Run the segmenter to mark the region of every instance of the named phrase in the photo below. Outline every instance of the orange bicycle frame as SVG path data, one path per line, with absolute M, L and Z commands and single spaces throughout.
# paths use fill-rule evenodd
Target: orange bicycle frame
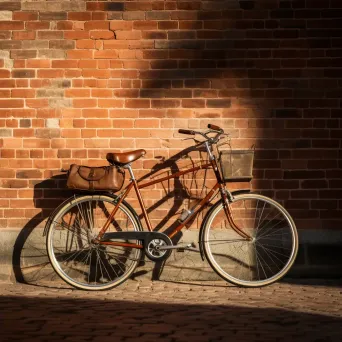
M 119 207 L 122 202 L 128 195 L 133 187 L 134 187 L 148 230 L 153 231 L 151 223 L 144 203 L 140 191 L 140 189 L 171 179 L 180 177 L 185 174 L 197 171 L 201 169 L 213 169 L 217 179 L 217 182 L 205 197 L 199 202 L 195 211 L 169 233 L 167 234 L 170 239 L 177 234 L 191 219 L 201 211 L 210 200 L 214 194 L 219 189 L 221 192 L 222 198 L 224 202 L 224 208 L 228 220 L 232 228 L 241 236 L 250 240 L 250 236 L 241 230 L 234 222 L 229 206 L 229 202 L 225 190 L 225 184 L 221 177 L 215 157 L 209 163 L 205 163 L 198 166 L 174 173 L 168 176 L 162 177 L 155 180 L 138 184 L 137 179 L 131 179 L 131 181 L 125 189 L 108 218 L 105 224 L 99 233 L 96 240 L 101 244 L 137 248 L 143 248 L 143 245 L 128 243 L 107 241 L 101 243 L 101 239 L 107 230 Z

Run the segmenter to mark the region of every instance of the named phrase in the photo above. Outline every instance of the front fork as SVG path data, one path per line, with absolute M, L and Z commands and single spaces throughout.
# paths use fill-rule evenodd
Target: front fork
M 226 189 L 225 184 L 221 175 L 216 158 L 212 152 L 211 147 L 208 142 L 205 142 L 205 146 L 209 155 L 209 158 L 220 188 L 221 198 L 222 196 L 224 210 L 228 221 L 233 230 L 242 237 L 249 241 L 253 240 L 251 236 L 243 231 L 235 222 L 232 212 L 230 208 L 230 204 L 233 200 L 232 194 Z
M 235 223 L 232 211 L 230 207 L 230 202 L 234 201 L 233 200 L 233 197 L 231 193 L 223 186 L 220 188 L 221 196 L 223 201 L 223 205 L 224 209 L 228 222 L 234 231 L 242 237 L 249 241 L 253 240 L 251 236 L 245 232 Z

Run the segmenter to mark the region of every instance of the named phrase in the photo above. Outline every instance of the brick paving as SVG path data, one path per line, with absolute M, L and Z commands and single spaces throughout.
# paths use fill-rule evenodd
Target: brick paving
M 48 284 L 41 286 L 18 284 L 0 284 L 0 341 L 7 341 L 140 341 L 154 341 L 158 339 L 165 341 L 305 341 L 328 342 L 342 340 L 342 306 L 341 302 L 342 282 L 318 280 L 283 282 L 259 289 L 241 289 L 220 281 L 210 282 L 180 283 L 144 280 L 142 281 L 130 280 L 117 288 L 102 292 L 88 292 L 75 290 L 63 284 Z

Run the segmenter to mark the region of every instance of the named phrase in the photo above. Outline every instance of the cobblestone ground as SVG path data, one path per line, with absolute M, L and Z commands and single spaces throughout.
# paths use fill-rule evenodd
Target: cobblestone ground
M 69 288 L 63 284 L 40 286 L 17 284 L 0 284 L 0 341 L 7 341 L 125 341 L 155 341 L 159 338 L 163 341 L 323 341 L 342 341 L 342 281 L 302 281 L 284 282 L 257 289 L 241 289 L 222 282 L 182 283 L 142 281 L 130 280 L 119 287 L 105 292 L 85 292 Z

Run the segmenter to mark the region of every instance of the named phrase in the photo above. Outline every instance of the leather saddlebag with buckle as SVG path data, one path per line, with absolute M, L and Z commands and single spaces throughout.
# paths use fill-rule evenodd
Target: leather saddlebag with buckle
M 118 191 L 122 188 L 124 181 L 124 170 L 115 166 L 91 167 L 72 164 L 69 170 L 67 182 L 67 187 L 72 189 L 91 190 L 109 190 L 114 192 Z

